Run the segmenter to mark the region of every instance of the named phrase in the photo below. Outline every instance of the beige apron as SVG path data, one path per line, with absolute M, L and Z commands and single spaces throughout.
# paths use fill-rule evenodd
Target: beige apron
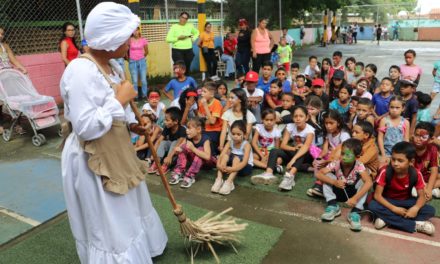
M 130 135 L 126 122 L 122 121 L 113 121 L 111 129 L 104 135 L 97 139 L 89 141 L 81 142 L 84 150 L 89 156 L 88 165 L 91 170 L 102 179 L 103 186 L 106 191 L 112 192 L 118 194 L 126 194 L 132 188 L 136 187 L 145 179 L 146 169 L 146 164 L 142 163 L 138 158 L 135 150 L 131 142 Z M 84 54 L 79 57 L 88 59 L 93 61 L 110 85 L 116 91 L 116 85 L 94 59 L 88 54 Z

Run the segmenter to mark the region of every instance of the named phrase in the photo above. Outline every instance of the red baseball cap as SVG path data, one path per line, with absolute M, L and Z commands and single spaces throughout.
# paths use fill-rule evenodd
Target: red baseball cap
M 315 79 L 312 81 L 312 86 L 324 87 L 325 85 L 325 83 L 323 79 L 319 78 Z
M 257 73 L 253 71 L 249 71 L 249 73 L 248 71 L 245 77 L 245 81 L 248 82 L 258 82 L 259 77 Z
M 239 19 L 239 26 L 249 25 L 248 24 L 248 23 L 246 19 L 242 18 L 243 19 Z

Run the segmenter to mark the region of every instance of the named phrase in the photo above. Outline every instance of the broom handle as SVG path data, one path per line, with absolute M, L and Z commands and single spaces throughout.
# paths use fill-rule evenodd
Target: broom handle
M 153 157 L 154 161 L 156 164 L 162 181 L 163 185 L 164 186 L 168 197 L 171 203 L 174 210 L 177 210 L 181 208 L 179 207 L 177 203 L 172 192 L 169 184 L 163 172 L 159 157 L 158 156 L 153 144 L 152 143 L 149 133 L 146 130 L 145 135 L 145 137 L 147 141 L 148 145 Z M 136 118 L 141 125 L 144 125 L 142 121 L 141 115 L 137 107 L 137 106 L 133 100 L 130 100 L 130 105 L 136 117 Z

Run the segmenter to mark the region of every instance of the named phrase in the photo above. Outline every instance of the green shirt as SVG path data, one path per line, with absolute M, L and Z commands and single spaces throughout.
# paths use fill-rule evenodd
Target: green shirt
M 193 45 L 193 41 L 197 39 L 199 35 L 199 31 L 191 24 L 189 23 L 184 24 L 186 25 L 175 24 L 171 27 L 168 33 L 165 41 L 172 44 L 172 48 L 177 49 L 191 49 Z M 183 35 L 184 36 L 191 36 L 192 34 L 192 38 L 186 38 L 182 40 L 178 40 L 178 37 Z
M 290 63 L 291 58 L 292 54 L 292 50 L 290 46 L 286 45 L 287 46 L 283 47 L 280 45 L 279 44 L 277 51 L 280 57 L 280 63 L 285 63 L 289 62 Z

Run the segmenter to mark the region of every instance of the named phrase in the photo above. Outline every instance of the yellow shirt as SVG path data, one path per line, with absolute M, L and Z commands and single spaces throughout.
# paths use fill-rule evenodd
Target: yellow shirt
M 208 47 L 210 49 L 214 49 L 214 32 L 207 33 L 206 31 L 205 31 L 200 34 L 201 46 L 204 47 Z

